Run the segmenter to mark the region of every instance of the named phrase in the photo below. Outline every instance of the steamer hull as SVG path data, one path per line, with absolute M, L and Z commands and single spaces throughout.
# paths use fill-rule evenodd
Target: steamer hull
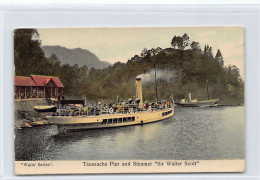
M 50 124 L 54 124 L 58 126 L 63 130 L 69 131 L 84 130 L 97 129 L 108 128 L 119 127 L 144 124 L 151 123 L 170 118 L 174 115 L 174 108 L 166 108 L 168 109 L 153 111 L 142 111 L 133 113 L 123 114 L 111 114 L 95 116 L 48 116 L 47 118 L 50 123 Z

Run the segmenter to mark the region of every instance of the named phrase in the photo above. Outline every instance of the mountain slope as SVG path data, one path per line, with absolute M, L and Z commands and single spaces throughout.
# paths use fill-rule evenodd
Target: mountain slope
M 44 51 L 45 57 L 49 57 L 54 53 L 58 58 L 61 62 L 62 65 L 65 64 L 73 65 L 78 64 L 79 66 L 80 67 L 84 65 L 88 66 L 89 70 L 92 67 L 96 69 L 102 69 L 107 67 L 112 64 L 109 63 L 104 61 L 100 61 L 98 57 L 96 55 L 89 51 L 85 49 L 78 48 L 74 49 L 68 49 L 64 47 L 58 46 L 42 46 L 42 50 Z

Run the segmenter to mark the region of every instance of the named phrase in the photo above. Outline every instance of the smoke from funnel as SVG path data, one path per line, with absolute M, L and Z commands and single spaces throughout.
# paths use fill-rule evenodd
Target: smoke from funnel
M 176 73 L 172 70 L 163 69 L 159 69 L 157 70 L 156 71 L 156 79 L 160 79 L 168 81 L 168 82 L 176 78 L 177 77 Z M 153 69 L 148 72 L 143 74 L 138 75 L 136 78 L 142 78 L 142 81 L 143 83 L 154 82 L 155 78 L 155 70 Z

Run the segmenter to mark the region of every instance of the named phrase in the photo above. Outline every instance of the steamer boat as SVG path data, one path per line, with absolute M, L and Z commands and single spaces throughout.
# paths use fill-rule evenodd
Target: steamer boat
M 181 99 L 181 101 L 180 102 L 176 102 L 174 103 L 180 106 L 187 107 L 207 107 L 218 106 L 218 104 L 217 104 L 219 100 L 220 99 L 211 99 L 199 101 L 196 99 L 191 99 L 191 93 L 189 93 L 189 97 L 187 101 L 187 99 Z
M 181 101 L 179 102 L 174 103 L 180 106 L 187 107 L 209 107 L 218 106 L 218 104 L 217 104 L 219 100 L 220 99 L 209 99 L 209 93 L 208 80 L 206 81 L 206 85 L 208 100 L 206 100 L 198 101 L 197 99 L 193 99 L 192 101 L 191 94 L 190 92 L 189 95 L 188 99 L 181 99 Z
M 172 101 L 158 103 L 154 103 L 149 105 L 143 103 L 142 90 L 142 85 L 141 78 L 136 78 L 136 95 L 137 99 L 133 102 L 124 104 L 123 106 L 119 108 L 115 111 L 112 107 L 108 110 L 104 111 L 98 109 L 98 108 L 87 111 L 80 111 L 76 113 L 64 114 L 61 110 L 51 116 L 46 117 L 51 124 L 55 124 L 63 130 L 67 131 L 84 130 L 105 128 L 120 127 L 125 126 L 136 125 L 140 125 L 160 121 L 172 117 L 174 114 L 174 105 Z

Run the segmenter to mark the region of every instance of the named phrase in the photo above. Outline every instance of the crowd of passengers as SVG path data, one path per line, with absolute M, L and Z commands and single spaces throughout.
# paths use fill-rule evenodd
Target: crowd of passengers
M 117 103 L 108 103 L 102 102 L 104 103 L 98 102 L 96 106 L 90 105 L 90 104 L 84 107 L 70 106 L 69 106 L 62 110 L 57 112 L 56 115 L 64 115 L 68 116 L 84 115 L 88 116 L 95 115 L 105 114 L 126 113 L 133 113 L 137 111 L 151 111 L 160 110 L 172 107 L 174 102 L 170 101 L 160 101 L 157 103 L 149 103 L 147 102 L 143 103 L 143 104 L 142 108 L 138 108 L 139 106 L 140 101 L 136 100 L 138 101 L 133 102 L 132 99 L 130 102 L 129 100 L 126 102 L 122 101 Z

